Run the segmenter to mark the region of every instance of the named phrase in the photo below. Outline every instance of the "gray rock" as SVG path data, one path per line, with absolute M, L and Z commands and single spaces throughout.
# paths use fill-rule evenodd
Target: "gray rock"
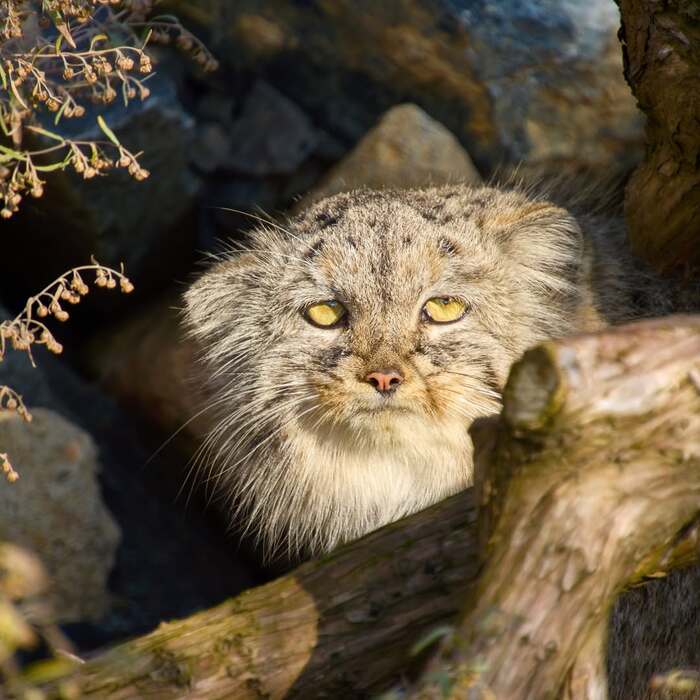
M 320 140 L 309 119 L 298 106 L 264 81 L 256 81 L 244 104 L 241 115 L 233 124 L 230 135 L 232 146 L 228 161 L 229 167 L 238 173 L 257 176 L 292 173 L 313 153 Z
M 387 188 L 407 188 L 461 182 L 478 185 L 482 181 L 469 156 L 456 139 L 447 129 L 414 104 L 404 104 L 393 108 L 383 115 L 377 125 L 368 132 L 352 151 L 331 170 L 323 181 L 299 203 L 302 208 L 324 197 L 340 192 L 362 187 L 378 189 Z
M 473 43 L 469 53 L 469 61 L 475 73 L 487 87 L 491 97 L 495 125 L 511 162 L 525 160 L 529 162 L 567 160 L 593 164 L 634 160 L 643 142 L 643 117 L 623 77 L 621 48 L 617 36 L 620 21 L 618 8 L 612 0 L 511 0 L 472 2 L 468 0 L 446 0 L 456 19 L 468 31 Z
M 123 260 L 134 276 L 138 275 L 145 259 L 155 253 L 162 263 L 161 251 L 165 246 L 168 229 L 178 222 L 192 204 L 200 183 L 187 168 L 187 147 L 193 136 L 194 122 L 178 102 L 173 86 L 164 75 L 152 80 L 152 94 L 144 103 L 132 101 L 127 109 L 115 101 L 102 115 L 124 145 L 135 153 L 143 151 L 140 163 L 151 172 L 149 179 L 139 182 L 118 171 L 92 181 L 85 181 L 77 176 L 71 178 L 78 208 L 63 214 L 82 224 L 94 238 L 95 254 L 112 261 Z M 91 108 L 84 119 L 66 122 L 66 134 L 77 138 L 105 140 L 96 123 L 96 113 Z
M 616 33 L 620 23 L 613 0 L 402 0 L 394 2 L 360 3 L 345 0 L 329 3 L 286 2 L 282 0 L 238 0 L 233 7 L 223 0 L 192 0 L 188 3 L 171 1 L 182 18 L 195 17 L 212 28 L 213 48 L 225 63 L 262 74 L 310 115 L 317 127 L 355 143 L 386 109 L 400 102 L 413 101 L 449 129 L 465 145 L 482 172 L 524 160 L 571 160 L 584 165 L 604 165 L 633 160 L 641 154 L 643 145 L 642 121 L 622 74 L 621 51 Z
M 229 132 L 222 124 L 212 121 L 201 123 L 197 130 L 197 133 L 190 147 L 190 159 L 197 169 L 205 173 L 211 173 L 215 171 L 227 162 L 231 141 Z
M 57 621 L 70 622 L 99 619 L 109 607 L 110 596 L 107 590 L 107 579 L 114 564 L 116 550 L 120 538 L 119 529 L 103 502 L 97 480 L 99 469 L 95 444 L 88 434 L 56 413 L 45 409 L 35 409 L 31 424 L 8 412 L 0 412 L 0 447 L 9 455 L 14 467 L 20 474 L 20 479 L 12 484 L 0 483 L 0 539 L 26 548 L 40 556 L 50 578 L 48 596 Z
M 234 99 L 230 96 L 219 92 L 211 91 L 204 94 L 197 103 L 196 108 L 196 116 L 198 120 L 209 121 L 216 121 L 224 125 L 230 125 L 233 118 L 233 112 L 235 104 Z

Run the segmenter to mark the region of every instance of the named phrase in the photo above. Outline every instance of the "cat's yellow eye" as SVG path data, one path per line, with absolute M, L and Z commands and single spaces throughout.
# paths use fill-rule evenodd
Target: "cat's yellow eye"
M 464 300 L 454 297 L 435 297 L 428 300 L 422 309 L 426 319 L 436 323 L 447 323 L 457 321 L 463 317 L 467 309 L 467 305 Z
M 326 328 L 333 327 L 339 324 L 345 316 L 347 312 L 345 308 L 340 302 L 333 300 L 328 300 L 309 306 L 306 310 L 305 314 L 308 320 L 312 323 L 317 326 Z

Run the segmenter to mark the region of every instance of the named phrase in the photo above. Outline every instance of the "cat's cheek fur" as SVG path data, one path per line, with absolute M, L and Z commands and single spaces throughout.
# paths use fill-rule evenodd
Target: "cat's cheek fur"
M 472 446 L 465 421 L 457 419 L 442 421 L 440 425 L 427 423 L 422 416 L 404 417 L 401 421 L 388 417 L 378 419 L 371 436 L 363 431 L 338 427 L 327 432 L 319 439 L 319 431 L 300 429 L 288 440 L 287 447 L 293 456 L 284 501 L 305 506 L 287 512 L 294 512 L 294 522 L 287 524 L 302 534 L 301 538 L 311 551 L 328 551 L 337 545 L 430 505 L 469 486 L 472 479 Z M 271 518 L 288 516 L 270 513 Z

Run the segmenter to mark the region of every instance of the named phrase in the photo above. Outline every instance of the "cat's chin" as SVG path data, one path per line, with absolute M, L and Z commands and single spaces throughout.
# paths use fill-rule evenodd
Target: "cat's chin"
M 388 523 L 422 509 L 468 486 L 472 475 L 472 447 L 465 422 L 458 418 L 436 422 L 418 414 L 401 415 L 388 410 L 379 417 L 368 413 L 356 415 L 354 419 L 298 432 L 290 437 L 286 452 L 291 455 L 287 474 L 291 477 L 279 482 L 286 491 L 286 500 L 272 500 L 274 507 L 281 503 L 292 503 L 294 516 L 276 529 L 278 533 L 286 529 L 291 542 L 310 552 L 329 551 L 342 542 L 354 539 Z M 277 515 L 273 514 L 260 520 L 275 524 Z M 258 495 L 266 499 L 267 489 L 261 489 Z
M 380 443 L 402 441 L 410 441 L 415 438 L 415 430 L 422 432 L 429 428 L 430 419 L 414 407 L 396 402 L 387 402 L 382 405 L 354 405 L 342 421 L 350 437 Z

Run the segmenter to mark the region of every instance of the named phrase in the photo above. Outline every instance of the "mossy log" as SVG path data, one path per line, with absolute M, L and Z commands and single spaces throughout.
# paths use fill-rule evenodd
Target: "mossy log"
M 618 594 L 626 587 L 693 559 L 697 552 L 700 509 L 700 318 L 673 317 L 544 344 L 530 351 L 511 370 L 501 417 L 482 425 L 474 437 L 478 446 L 476 487 L 485 566 L 470 596 L 470 603 L 454 634 L 445 642 L 410 698 L 480 698 L 593 700 L 607 697 L 605 658 L 608 618 Z
M 289 575 L 187 619 L 165 624 L 149 635 L 122 645 L 82 665 L 73 676 L 84 696 L 108 700 L 140 698 L 363 698 L 406 676 L 411 645 L 466 610 L 411 694 L 415 698 L 449 697 L 502 698 L 605 698 L 604 656 L 608 614 L 618 593 L 629 585 L 690 560 L 697 550 L 698 529 L 694 525 L 700 510 L 700 317 L 675 317 L 545 344 L 527 353 L 511 372 L 501 416 L 477 423 L 473 431 L 477 453 L 477 483 L 475 488 L 349 545 L 323 560 L 307 563 Z
M 694 0 L 617 0 L 621 11 L 622 25 L 620 35 L 623 45 L 625 75 L 642 111 L 647 115 L 647 152 L 645 160 L 637 169 L 627 187 L 625 209 L 632 248 L 661 272 L 679 271 L 691 266 L 696 273 L 700 263 L 700 131 L 697 124 L 700 111 L 700 5 Z
M 410 647 L 424 635 L 455 616 L 477 571 L 475 528 L 476 512 L 470 491 L 451 498 L 404 521 L 393 524 L 318 561 L 305 563 L 292 573 L 182 621 L 165 623 L 150 634 L 116 647 L 81 666 L 75 678 L 82 690 L 81 699 L 118 700 L 156 699 L 257 700 L 264 698 L 362 698 L 390 683 L 410 659 Z

